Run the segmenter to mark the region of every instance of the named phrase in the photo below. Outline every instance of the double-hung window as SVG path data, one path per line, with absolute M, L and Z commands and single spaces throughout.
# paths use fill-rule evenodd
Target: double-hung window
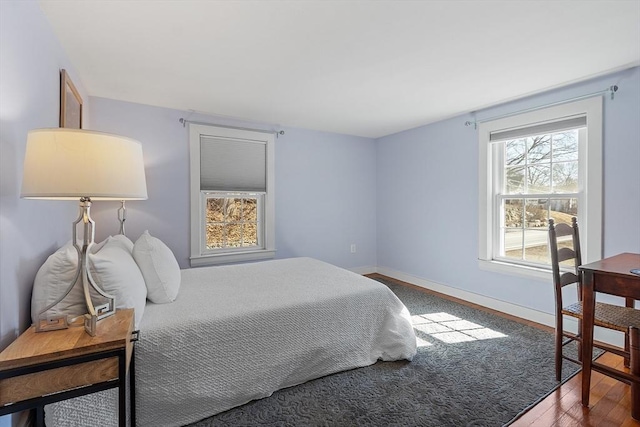
M 550 257 L 548 249 L 548 220 L 570 223 L 573 216 L 577 217 L 580 228 L 584 261 L 599 259 L 601 254 L 602 188 L 602 98 L 596 97 L 480 123 L 479 128 L 480 152 L 480 185 L 479 258 L 483 265 L 493 269 L 531 274 L 550 268 Z
M 274 173 L 273 169 L 274 139 L 273 134 L 250 130 L 190 124 L 191 226 L 191 266 L 271 258 L 275 255 L 274 238 Z

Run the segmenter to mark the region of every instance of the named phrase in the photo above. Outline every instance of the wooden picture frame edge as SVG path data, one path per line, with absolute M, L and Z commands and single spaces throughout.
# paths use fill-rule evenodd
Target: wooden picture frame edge
M 69 75 L 65 69 L 60 69 L 60 104 L 59 127 L 63 128 L 68 126 L 67 120 L 68 112 L 66 108 L 67 100 L 67 88 L 69 88 L 77 102 L 79 107 L 79 129 L 82 129 L 83 109 L 83 101 L 77 89 L 70 78 Z

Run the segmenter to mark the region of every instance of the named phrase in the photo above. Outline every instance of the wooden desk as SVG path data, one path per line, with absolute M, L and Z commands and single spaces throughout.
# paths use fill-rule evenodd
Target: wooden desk
M 582 403 L 584 407 L 589 405 L 591 370 L 595 365 L 600 371 L 601 365 L 592 361 L 595 301 L 595 293 L 600 292 L 623 297 L 630 299 L 640 299 L 640 276 L 630 273 L 631 268 L 640 268 L 640 254 L 624 253 L 578 267 L 583 276 L 583 311 L 582 334 L 583 338 L 582 353 Z M 640 413 L 640 389 L 632 383 L 632 415 Z
M 0 416 L 36 407 L 37 425 L 44 426 L 44 406 L 51 403 L 115 387 L 119 387 L 119 426 L 126 426 L 126 371 L 130 370 L 130 396 L 132 425 L 135 425 L 134 340 L 134 309 L 124 309 L 98 322 L 97 336 L 91 337 L 80 327 L 37 333 L 32 325 L 0 354 Z

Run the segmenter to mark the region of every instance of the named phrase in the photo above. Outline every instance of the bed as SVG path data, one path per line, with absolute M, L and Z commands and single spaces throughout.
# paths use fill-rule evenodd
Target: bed
M 416 342 L 407 308 L 385 285 L 348 271 L 311 258 L 294 258 L 239 265 L 198 268 L 181 270 L 181 285 L 177 299 L 168 305 L 147 303 L 140 325 L 140 339 L 136 345 L 136 387 L 137 423 L 141 426 L 182 426 L 254 400 L 269 396 L 275 391 L 333 373 L 372 364 L 379 360 L 411 360 L 416 352 Z M 116 394 L 113 389 L 47 406 L 45 410 L 47 426 L 87 426 L 87 420 L 101 419 L 100 425 L 110 425 L 116 414 Z

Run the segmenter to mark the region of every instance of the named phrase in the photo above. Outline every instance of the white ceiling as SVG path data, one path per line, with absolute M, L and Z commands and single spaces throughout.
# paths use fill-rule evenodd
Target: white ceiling
M 267 123 L 371 137 L 379 137 L 566 84 L 640 64 L 640 1 L 203 1 L 158 1 L 40 0 L 40 4 L 90 95 Z

